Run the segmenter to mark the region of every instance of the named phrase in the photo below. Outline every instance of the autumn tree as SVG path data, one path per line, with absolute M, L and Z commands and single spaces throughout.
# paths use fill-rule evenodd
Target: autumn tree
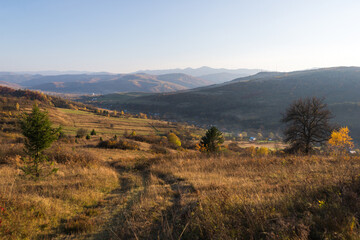
M 329 121 L 333 116 L 321 98 L 311 97 L 313 98 L 300 99 L 293 102 L 288 108 L 281 121 L 287 125 L 284 132 L 285 138 L 285 142 L 289 143 L 291 147 L 289 148 L 294 152 L 303 152 L 307 154 L 312 150 L 314 146 L 319 145 L 329 140 L 332 128 L 330 125 Z
M 25 137 L 25 146 L 24 150 L 28 157 L 29 158 L 23 158 L 25 165 L 21 169 L 24 173 L 34 179 L 37 179 L 42 176 L 46 175 L 44 172 L 45 168 L 44 164 L 48 161 L 47 157 L 43 155 L 43 151 L 51 146 L 52 142 L 56 140 L 59 136 L 60 128 L 55 129 L 51 127 L 51 123 L 48 117 L 47 112 L 42 112 L 37 105 L 34 105 L 31 113 L 27 114 L 25 113 L 20 120 L 20 122 L 22 133 Z M 54 167 L 48 174 L 57 170 Z
M 221 146 L 224 142 L 224 138 L 222 132 L 218 130 L 215 126 L 214 126 L 207 130 L 206 135 L 201 138 L 199 146 L 201 151 L 212 152 L 210 153 L 216 152 L 220 150 Z
M 174 146 L 177 147 L 181 147 L 181 141 L 178 136 L 174 133 L 172 133 L 172 132 L 168 134 L 167 138 L 169 143 Z
M 348 127 L 343 127 L 338 130 L 333 130 L 331 134 L 331 137 L 328 142 L 331 147 L 337 152 L 344 152 L 347 150 L 345 149 L 350 149 L 354 147 L 354 145 L 351 136 L 349 135 L 349 131 Z

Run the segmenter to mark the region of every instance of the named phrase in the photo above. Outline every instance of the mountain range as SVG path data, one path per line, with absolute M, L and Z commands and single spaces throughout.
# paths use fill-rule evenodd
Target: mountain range
M 144 73 L 156 75 L 174 73 L 181 73 L 197 77 L 202 79 L 207 80 L 213 83 L 221 83 L 232 80 L 238 78 L 247 76 L 255 74 L 262 70 L 256 69 L 247 69 L 243 68 L 237 69 L 213 68 L 204 66 L 199 68 L 186 68 L 182 69 L 178 68 L 174 69 L 154 70 L 140 70 L 135 73 Z
M 349 127 L 355 139 L 360 140 L 360 125 L 358 124 L 360 117 L 360 67 L 338 67 L 330 68 L 291 72 L 263 72 L 244 78 L 239 78 L 223 84 L 214 85 L 180 92 L 156 94 L 126 98 L 122 95 L 103 96 L 111 101 L 110 105 L 100 97 L 93 103 L 117 109 L 124 109 L 132 111 L 151 113 L 175 120 L 182 120 L 202 126 L 215 125 L 224 130 L 233 131 L 268 131 L 281 132 L 281 125 L 280 120 L 288 105 L 295 99 L 314 96 L 323 98 L 335 116 L 333 121 L 340 125 Z
M 207 67 L 204 67 L 195 69 L 191 68 L 181 69 L 157 70 L 139 71 L 135 73 L 125 74 L 116 74 L 101 72 L 92 73 L 90 72 L 81 72 L 71 71 L 61 72 L 53 71 L 31 72 L 0 72 L 0 85 L 10 86 L 18 88 L 25 88 L 58 93 L 91 94 L 105 94 L 119 92 L 169 92 L 183 90 L 220 83 L 234 79 L 240 76 L 247 76 L 256 72 L 258 70 L 244 69 L 231 70 L 227 69 L 215 69 Z
M 50 92 L 64 93 L 85 94 L 89 94 L 93 93 L 98 94 L 104 94 L 118 92 L 167 92 L 190 89 L 211 84 L 210 82 L 187 75 L 183 74 L 168 74 L 160 75 L 138 74 L 119 74 L 115 75 L 100 75 L 96 76 L 90 75 L 80 75 L 76 76 L 76 82 L 72 75 L 66 75 L 43 77 L 30 80 L 22 83 L 22 84 L 30 89 L 35 89 Z M 51 78 L 50 82 L 47 81 Z

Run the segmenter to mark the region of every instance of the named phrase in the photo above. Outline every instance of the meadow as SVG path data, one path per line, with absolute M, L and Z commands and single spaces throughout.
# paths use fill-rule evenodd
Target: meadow
M 21 111 L 28 111 L 30 105 L 2 117 L 14 128 L 3 128 L 0 134 L 0 205 L 4 210 L 0 212 L 0 238 L 5 239 L 359 239 L 360 193 L 360 157 L 355 155 L 288 155 L 280 150 L 286 146 L 279 143 L 262 143 L 228 140 L 219 154 L 201 153 L 194 148 L 204 130 L 187 125 L 131 116 L 103 116 L 93 112 L 44 106 L 55 126 L 61 126 L 65 135 L 53 144 L 46 154 L 59 170 L 56 174 L 35 182 L 24 178 L 19 168 L 23 164 L 20 157 L 24 157 L 22 137 L 16 124 L 10 124 Z M 99 148 L 100 138 L 112 142 L 116 134 L 118 140 L 137 145 L 136 149 Z M 178 134 L 182 143 L 182 147 L 175 147 L 163 141 L 169 131 Z M 97 135 L 90 135 L 89 139 L 74 137 L 81 127 L 89 132 L 94 128 Z

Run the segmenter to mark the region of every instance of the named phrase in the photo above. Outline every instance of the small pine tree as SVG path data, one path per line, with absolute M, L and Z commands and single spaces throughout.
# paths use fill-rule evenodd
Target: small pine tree
M 24 151 L 28 156 L 28 158 L 23 158 L 25 165 L 21 169 L 25 174 L 36 180 L 43 176 L 43 171 L 45 168 L 43 164 L 49 160 L 43 155 L 43 151 L 51 146 L 52 142 L 58 139 L 59 135 L 60 128 L 56 129 L 52 128 L 47 112 L 42 112 L 37 105 L 34 105 L 31 113 L 27 114 L 25 113 L 20 120 L 20 122 L 22 133 L 26 138 Z M 48 175 L 58 170 L 54 168 L 46 175 Z
M 220 150 L 221 146 L 224 142 L 224 138 L 221 131 L 218 130 L 218 129 L 214 126 L 207 130 L 206 135 L 202 137 L 200 142 L 199 147 L 201 151 L 212 152 L 210 153 L 216 152 Z
M 91 135 L 96 135 L 96 133 L 95 129 L 93 129 L 90 134 Z
M 90 140 L 91 138 L 89 134 L 87 134 L 86 137 L 87 140 Z

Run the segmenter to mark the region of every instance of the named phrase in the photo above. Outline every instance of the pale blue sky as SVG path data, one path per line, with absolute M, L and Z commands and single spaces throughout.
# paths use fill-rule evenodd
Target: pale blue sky
M 308 0 L 250 0 L 246 1 L 236 0 L 99 0 L 0 0 L 0 71 L 78 70 L 120 72 L 127 72 L 143 69 L 156 69 L 194 67 L 206 66 L 232 68 L 256 68 L 283 71 L 298 70 L 316 67 L 343 66 L 360 66 L 360 1 Z

